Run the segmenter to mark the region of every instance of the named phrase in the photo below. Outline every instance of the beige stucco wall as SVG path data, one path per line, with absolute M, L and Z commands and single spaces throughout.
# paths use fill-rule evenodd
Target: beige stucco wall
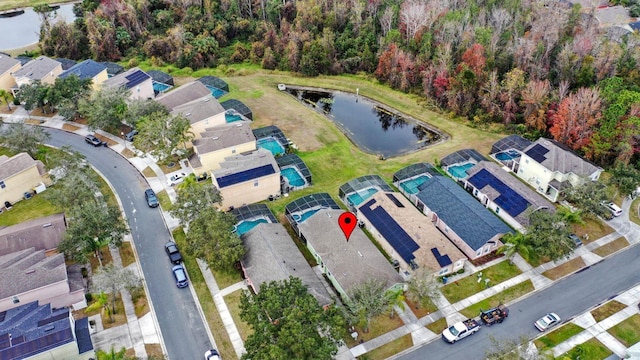
M 12 73 L 19 70 L 21 68 L 21 64 L 17 62 L 17 64 L 13 66 L 13 67 L 3 74 L 0 74 L 0 89 L 5 90 L 8 92 L 11 92 L 11 88 L 17 85 L 14 77 L 10 74 Z
M 143 99 L 141 100 L 149 99 L 153 99 L 155 96 L 153 89 L 153 83 L 151 77 L 145 81 L 137 85 L 130 89 L 131 93 L 129 100 Z
M 198 155 L 202 165 L 202 167 L 198 169 L 202 172 L 207 172 L 212 170 L 216 170 L 221 168 L 220 164 L 224 162 L 225 158 L 231 156 L 254 151 L 256 150 L 256 141 L 253 141 L 238 145 L 234 147 L 222 149 L 217 151 L 210 152 L 205 154 L 198 154 L 197 148 L 193 148 Z
M 201 133 L 205 131 L 205 129 L 221 125 L 226 124 L 226 120 L 224 112 L 211 116 L 206 119 L 197 122 L 191 125 L 192 132 L 195 136 L 195 139 L 201 139 Z
M 69 292 L 68 282 L 65 280 L 56 283 L 16 295 L 18 297 L 19 303 L 13 304 L 13 296 L 8 297 L 0 300 L 0 312 L 37 300 L 41 304 L 45 304 L 50 303 L 53 308 L 59 308 L 81 303 L 85 300 L 84 295 L 84 291 L 80 290 L 73 293 Z
M 104 69 L 104 70 L 92 78 L 92 89 L 95 91 L 99 91 L 101 87 L 102 83 L 108 79 L 108 74 L 106 69 Z
M 278 170 L 276 173 L 246 182 L 233 185 L 221 189 L 221 193 L 223 200 L 222 205 L 222 209 L 228 209 L 232 206 L 237 207 L 265 200 L 271 195 L 276 195 L 280 193 L 280 173 Z
M 519 231 L 523 230 L 523 226 L 514 218 L 505 211 L 501 209 L 499 212 L 496 212 L 498 205 L 494 202 L 485 194 L 476 188 L 471 184 L 467 182 L 466 187 L 468 189 L 472 189 L 472 193 L 480 202 L 483 205 L 489 209 L 493 212 L 511 227 Z
M 96 358 L 95 351 L 88 351 L 85 353 L 80 355 L 78 354 L 79 350 L 75 341 L 60 346 L 50 350 L 42 352 L 36 355 L 24 359 L 33 360 L 66 360 L 70 359 L 81 360 L 87 360 L 91 358 Z
M 56 78 L 62 73 L 62 65 L 60 64 L 57 66 L 50 72 L 41 79 L 40 78 L 41 83 L 46 84 L 52 84 L 54 83 Z M 26 84 L 30 84 L 33 80 L 27 77 L 16 77 L 15 80 L 18 87 L 19 87 Z
M 4 189 L 0 188 L 0 206 L 4 206 L 4 202 L 7 201 L 14 203 L 22 199 L 25 192 L 30 191 L 40 183 L 44 182 L 43 178 L 39 173 L 35 163 L 32 167 L 9 178 L 5 179 L 0 179 L 0 181 L 4 181 L 5 185 Z

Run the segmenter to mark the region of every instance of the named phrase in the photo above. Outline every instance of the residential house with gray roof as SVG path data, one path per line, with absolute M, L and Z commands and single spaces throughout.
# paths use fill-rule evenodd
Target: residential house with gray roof
M 355 228 L 348 241 L 339 226 L 338 219 L 344 210 L 320 209 L 303 222 L 297 224 L 301 237 L 319 265 L 321 271 L 325 274 L 342 298 L 346 299 L 353 290 L 368 281 L 374 279 L 382 282 L 387 289 L 402 287 L 403 279 L 388 261 L 359 227 Z
M 53 215 L 42 217 L 5 227 L 0 227 L 0 256 L 32 248 L 36 250 L 43 250 L 48 253 L 53 253 L 64 237 L 67 226 L 66 219 L 63 212 Z
M 293 241 L 284 226 L 279 223 L 261 223 L 241 236 L 246 252 L 244 257 L 241 261 L 242 269 L 249 284 L 257 294 L 262 284 L 267 284 L 272 281 L 283 281 L 292 276 L 300 279 L 310 292 L 318 301 L 321 306 L 330 305 L 333 301 L 323 283 L 310 266 Z
M 4 90 L 8 92 L 17 86 L 15 79 L 12 74 L 20 69 L 22 65 L 20 61 L 9 56 L 5 54 L 0 54 L 0 90 Z
M 35 187 L 45 185 L 50 182 L 43 163 L 38 160 L 34 160 L 28 153 L 20 153 L 10 157 L 4 155 L 0 155 L 0 207 L 4 206 L 6 201 L 12 204 L 23 199 L 25 192 L 33 192 Z
M 62 72 L 62 64 L 59 62 L 45 56 L 41 56 L 30 61 L 24 65 L 18 70 L 12 73 L 15 80 L 16 86 L 12 90 L 15 96 L 19 90 L 19 87 L 23 85 L 30 84 L 35 81 L 38 81 L 44 84 L 53 84 L 55 80 Z
M 166 107 L 169 112 L 173 111 L 178 106 L 183 105 L 196 100 L 200 100 L 208 96 L 212 96 L 210 90 L 206 88 L 206 86 L 199 82 L 194 81 L 189 83 L 184 84 L 158 96 L 155 100 Z
M 597 181 L 604 170 L 579 156 L 563 144 L 550 139 L 540 138 L 523 150 L 517 175 L 533 188 L 552 202 L 556 202 L 563 191 L 580 185 L 587 181 Z
M 129 100 L 134 100 L 139 99 L 143 100 L 148 99 L 153 99 L 155 95 L 153 88 L 153 81 L 151 77 L 143 71 L 137 67 L 131 69 L 109 78 L 103 82 L 103 87 L 117 87 L 124 88 L 130 91 Z
M 439 229 L 471 260 L 477 259 L 492 252 L 502 245 L 501 239 L 505 234 L 514 232 L 511 228 L 481 204 L 470 194 L 450 178 L 442 176 L 433 176 L 419 187 L 420 191 L 416 194 L 417 202 L 416 206 L 428 217 L 435 226 Z
M 83 80 L 91 80 L 92 87 L 94 91 L 100 90 L 101 85 L 108 79 L 107 66 L 89 59 L 74 65 L 60 74 L 59 78 L 65 78 L 69 76 L 74 75 Z
M 200 134 L 200 136 L 192 141 L 194 153 L 189 159 L 190 164 L 193 169 L 195 174 L 199 176 L 209 171 L 221 168 L 221 164 L 228 157 L 251 152 L 257 149 L 256 139 L 250 127 L 250 122 L 242 121 L 206 128 Z

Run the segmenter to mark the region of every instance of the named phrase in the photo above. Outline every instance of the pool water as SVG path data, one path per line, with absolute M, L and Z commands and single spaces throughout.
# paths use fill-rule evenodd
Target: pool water
M 370 197 L 377 192 L 378 192 L 378 189 L 374 188 L 368 188 L 368 189 L 354 193 L 348 195 L 347 198 L 350 204 L 357 206 L 359 205 Z
M 233 122 L 242 120 L 242 118 L 240 115 L 232 113 L 227 113 L 229 112 L 225 113 L 225 119 L 226 123 L 231 123 Z
M 475 164 L 473 163 L 465 163 L 467 164 L 449 166 L 447 170 L 453 177 L 461 179 L 467 177 L 467 170 L 475 166 Z
M 154 92 L 161 93 L 171 88 L 171 86 L 163 83 L 157 82 L 152 82 L 153 86 Z
M 316 209 L 314 209 L 306 211 L 306 212 L 294 214 L 292 216 L 295 221 L 299 224 L 303 222 L 320 210 L 320 208 Z
M 514 159 L 520 157 L 520 153 L 518 151 L 514 150 L 508 150 L 506 151 L 495 154 L 496 159 L 500 160 L 501 161 L 506 161 Z
M 261 223 L 268 223 L 268 220 L 267 220 L 263 218 L 259 218 L 261 219 L 251 220 L 246 220 L 242 221 L 236 225 L 236 232 L 238 236 L 240 236 L 246 233 L 252 229 L 256 226 Z
M 212 86 L 206 85 L 205 85 L 211 92 L 213 97 L 214 96 L 217 99 L 221 97 L 225 94 L 225 91 Z
M 407 193 L 412 195 L 418 193 L 419 191 L 418 187 L 424 183 L 429 179 L 429 177 L 425 175 L 420 175 L 420 176 L 407 180 L 401 183 L 400 182 L 400 187 Z
M 307 183 L 305 181 L 296 168 L 292 167 L 289 167 L 281 169 L 281 174 L 287 179 L 290 186 L 299 187 L 303 186 Z
M 285 151 L 284 147 L 274 138 L 272 137 L 268 137 L 266 138 L 262 138 L 257 140 L 257 146 L 268 150 L 275 156 L 276 155 L 283 154 Z

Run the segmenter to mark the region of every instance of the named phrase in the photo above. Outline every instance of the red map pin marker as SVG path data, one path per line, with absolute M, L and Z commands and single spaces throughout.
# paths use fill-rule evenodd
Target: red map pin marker
M 347 241 L 349 240 L 350 236 L 357 225 L 357 218 L 353 213 L 349 212 L 344 212 L 339 216 L 338 221 L 339 225 L 345 236 Z

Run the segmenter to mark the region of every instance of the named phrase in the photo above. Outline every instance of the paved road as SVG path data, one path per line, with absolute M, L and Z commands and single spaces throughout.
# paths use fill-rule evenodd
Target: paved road
M 48 144 L 58 147 L 66 145 L 86 156 L 87 160 L 105 176 L 115 189 L 120 198 L 127 217 L 146 283 L 156 314 L 169 359 L 173 360 L 190 359 L 200 359 L 211 344 L 190 289 L 177 289 L 171 270 L 171 265 L 164 251 L 163 245 L 171 239 L 159 210 L 147 207 L 143 194 L 148 185 L 146 181 L 132 165 L 118 154 L 108 148 L 92 146 L 84 142 L 83 137 L 53 129 L 46 130 L 52 135 Z
M 510 316 L 504 323 L 489 327 L 485 327 L 475 334 L 454 344 L 448 344 L 439 339 L 400 357 L 404 360 L 442 359 L 455 360 L 484 359 L 485 350 L 491 348 L 490 335 L 498 339 L 514 339 L 526 334 L 530 339 L 540 333 L 533 327 L 533 322 L 547 312 L 555 312 L 563 319 L 567 320 L 635 285 L 640 281 L 640 264 L 637 260 L 640 256 L 640 246 L 633 246 L 627 250 L 566 278 L 545 289 L 534 294 L 510 306 Z

